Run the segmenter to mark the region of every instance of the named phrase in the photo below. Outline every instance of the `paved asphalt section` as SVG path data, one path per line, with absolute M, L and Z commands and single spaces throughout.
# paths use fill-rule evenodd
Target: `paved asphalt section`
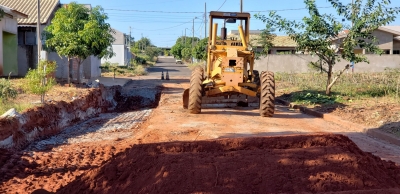
M 154 67 L 152 67 L 147 69 L 149 74 L 147 75 L 150 77 L 157 77 L 161 78 L 161 74 L 163 71 L 164 75 L 164 79 L 166 75 L 167 70 L 169 74 L 170 79 L 172 77 L 184 77 L 189 78 L 191 73 L 191 70 L 184 64 L 177 64 L 175 63 L 175 59 L 171 57 L 159 57 L 157 62 Z

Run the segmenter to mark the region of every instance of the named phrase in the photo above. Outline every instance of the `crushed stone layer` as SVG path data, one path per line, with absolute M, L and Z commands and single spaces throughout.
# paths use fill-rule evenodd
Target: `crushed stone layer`
M 161 143 L 151 144 L 141 144 L 127 150 L 100 167 L 91 170 L 59 190 L 58 193 L 267 193 L 338 192 L 361 193 L 371 192 L 384 193 L 400 193 L 400 167 L 393 162 L 384 161 L 372 154 L 363 152 L 347 136 L 328 134 L 319 135 L 303 135 L 270 137 L 224 139 L 209 141 Z
M 125 139 L 130 137 L 134 135 L 133 129 L 138 127 L 140 123 L 144 122 L 149 116 L 151 112 L 151 109 L 144 109 L 144 110 L 122 113 L 107 113 L 101 114 L 97 117 L 93 118 L 74 126 L 66 128 L 63 132 L 57 135 L 51 137 L 47 139 L 36 142 L 30 145 L 25 151 L 34 150 L 43 150 L 56 145 L 65 144 L 73 144 L 87 142 L 95 142 L 107 140 L 114 140 Z

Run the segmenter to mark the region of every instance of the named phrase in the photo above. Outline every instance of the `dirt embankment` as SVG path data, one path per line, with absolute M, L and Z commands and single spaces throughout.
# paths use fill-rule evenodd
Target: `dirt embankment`
M 59 101 L 30 109 L 13 118 L 6 118 L 0 119 L 0 148 L 11 149 L 20 149 L 32 142 L 39 139 L 57 134 L 65 128 L 98 115 L 105 112 L 110 112 L 132 110 L 150 106 L 158 102 L 154 100 L 159 89 L 155 89 L 151 94 L 154 96 L 150 99 L 146 97 L 140 96 L 140 91 L 133 94 L 137 96 L 130 96 L 131 94 L 124 91 L 121 86 L 105 87 L 101 86 L 101 88 L 91 89 L 88 95 L 79 96 L 71 102 Z M 143 92 L 147 95 L 148 92 Z
M 291 136 L 256 138 L 224 139 L 211 141 L 164 143 L 136 145 L 112 159 L 100 167 L 89 171 L 71 183 L 60 189 L 57 193 L 284 193 L 319 192 L 380 193 L 400 193 L 400 168 L 392 162 L 387 162 L 369 153 L 362 152 L 350 139 L 342 135 L 320 135 Z

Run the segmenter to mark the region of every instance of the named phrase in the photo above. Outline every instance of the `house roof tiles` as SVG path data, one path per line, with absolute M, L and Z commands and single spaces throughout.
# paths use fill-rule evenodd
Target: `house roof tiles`
M 21 25 L 32 25 L 37 23 L 37 0 L 0 0 L 0 4 L 23 13 L 28 15 L 28 18 L 18 18 L 18 24 Z M 40 0 L 41 17 L 40 21 L 42 25 L 43 24 L 47 23 L 51 15 L 56 8 L 60 3 L 59 0 Z

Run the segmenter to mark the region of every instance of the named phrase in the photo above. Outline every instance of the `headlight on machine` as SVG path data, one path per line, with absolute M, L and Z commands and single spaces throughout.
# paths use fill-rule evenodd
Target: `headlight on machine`
M 254 49 L 249 45 L 248 44 L 247 49 L 248 51 L 252 51 Z

